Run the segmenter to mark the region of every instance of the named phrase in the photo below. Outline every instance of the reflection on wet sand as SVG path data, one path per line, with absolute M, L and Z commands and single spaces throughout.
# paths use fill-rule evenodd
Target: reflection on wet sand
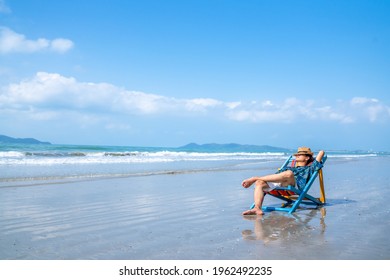
M 322 208 L 306 211 L 305 215 L 302 215 L 303 212 L 291 214 L 277 212 L 268 213 L 262 216 L 252 215 L 243 216 L 244 220 L 253 221 L 253 229 L 247 229 L 242 231 L 242 237 L 246 240 L 262 240 L 265 244 L 276 240 L 283 241 L 290 241 L 296 239 L 296 235 L 302 237 L 310 233 L 317 228 L 319 229 L 321 235 L 325 233 L 326 226 L 325 222 L 326 208 L 322 207 Z M 319 216 L 319 220 L 317 223 L 316 220 Z

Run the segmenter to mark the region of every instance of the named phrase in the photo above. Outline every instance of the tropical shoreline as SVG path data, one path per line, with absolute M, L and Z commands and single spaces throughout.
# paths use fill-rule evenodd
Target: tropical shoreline
M 390 162 L 389 157 L 369 157 L 346 160 L 329 159 L 324 169 L 325 185 L 328 202 L 324 208 L 308 210 L 301 209 L 292 215 L 274 212 L 267 213 L 262 217 L 244 217 L 240 214 L 252 203 L 253 190 L 244 189 L 239 185 L 244 178 L 273 170 L 276 163 L 265 165 L 263 169 L 249 168 L 234 170 L 162 174 L 116 178 L 101 178 L 78 180 L 40 181 L 24 187 L 15 184 L 0 188 L 0 225 L 3 230 L 0 235 L 0 259 L 146 259 L 357 259 L 390 259 L 387 234 L 390 226 L 387 217 L 390 211 L 381 193 L 388 185 L 385 170 Z M 281 202 L 266 196 L 265 205 L 274 205 Z M 314 194 L 319 190 L 313 185 Z

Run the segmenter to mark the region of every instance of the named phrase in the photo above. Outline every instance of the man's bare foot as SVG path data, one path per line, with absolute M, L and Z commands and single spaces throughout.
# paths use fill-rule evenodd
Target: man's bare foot
M 251 209 L 243 212 L 242 215 L 263 215 L 264 213 L 261 209 L 257 209 L 253 208 L 255 209 Z
M 242 186 L 245 188 L 249 188 L 256 180 L 256 179 L 252 177 L 253 178 L 249 178 L 247 179 L 242 182 Z

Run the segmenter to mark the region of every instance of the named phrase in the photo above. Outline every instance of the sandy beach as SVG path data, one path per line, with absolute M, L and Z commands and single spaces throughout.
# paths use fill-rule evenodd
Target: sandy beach
M 390 244 L 388 234 L 390 227 L 390 208 L 384 191 L 390 187 L 387 175 L 390 158 L 385 156 L 350 159 L 339 159 L 329 158 L 324 170 L 325 185 L 328 204 L 320 209 L 301 209 L 294 214 L 271 212 L 259 217 L 244 217 L 240 214 L 251 205 L 253 198 L 253 189 L 244 189 L 240 185 L 243 178 L 273 172 L 277 166 L 274 162 L 266 169 L 256 171 L 252 169 L 217 171 L 94 179 L 21 182 L 3 184 L 0 188 L 0 259 L 6 260 L 67 259 L 135 260 L 150 259 L 175 260 L 236 259 L 319 259 L 359 259 L 390 260 Z M 281 202 L 266 196 L 265 205 L 275 205 Z M 318 182 L 312 188 L 314 194 L 318 193 Z

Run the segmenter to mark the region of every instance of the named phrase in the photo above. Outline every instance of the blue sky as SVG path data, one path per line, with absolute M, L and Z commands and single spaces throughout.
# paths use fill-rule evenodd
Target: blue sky
M 390 151 L 390 26 L 390 1 L 381 0 L 321 1 L 219 0 L 155 1 L 111 0 L 99 1 L 0 0 L 0 134 L 16 137 L 32 137 L 53 143 L 152 146 L 180 146 L 190 142 L 205 143 L 219 143 L 264 144 L 291 148 L 306 145 L 316 149 L 357 149 Z

